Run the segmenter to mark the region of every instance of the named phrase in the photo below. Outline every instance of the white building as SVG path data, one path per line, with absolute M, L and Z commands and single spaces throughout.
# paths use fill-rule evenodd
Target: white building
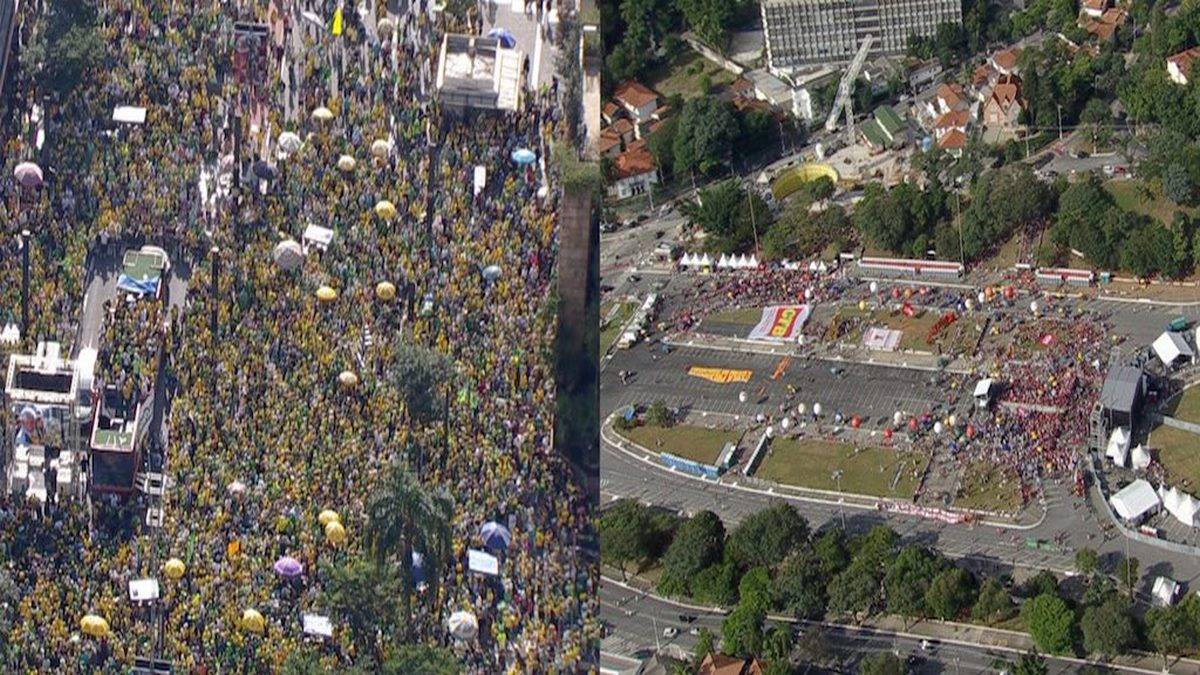
M 1188 84 L 1191 68 L 1194 61 L 1200 58 L 1200 46 L 1196 46 L 1167 58 L 1167 69 L 1170 79 L 1177 84 L 1184 85 Z
M 768 66 L 775 73 L 787 73 L 822 66 L 850 63 L 865 36 L 874 35 L 874 42 L 870 52 L 871 57 L 904 55 L 910 36 L 932 37 L 942 23 L 962 23 L 962 0 L 878 0 L 871 2 L 860 2 L 853 0 L 760 0 Z

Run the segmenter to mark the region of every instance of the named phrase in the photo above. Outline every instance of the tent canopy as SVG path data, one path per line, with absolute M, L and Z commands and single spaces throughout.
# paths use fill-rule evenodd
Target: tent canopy
M 1165 489 L 1161 487 L 1159 493 L 1166 510 L 1180 522 L 1189 527 L 1198 527 L 1198 517 L 1200 510 L 1200 503 L 1194 497 L 1175 488 Z
M 1194 352 L 1180 333 L 1165 331 L 1153 342 L 1152 347 L 1157 357 L 1166 365 L 1172 365 L 1180 356 L 1194 357 Z
M 1160 506 L 1160 500 L 1150 483 L 1142 479 L 1138 479 L 1111 497 L 1110 502 L 1113 508 L 1122 519 L 1130 521 L 1136 520 Z
M 990 392 L 994 382 L 993 378 L 986 378 L 977 382 L 974 391 L 974 396 L 977 398 L 985 398 L 990 396 Z
M 1149 450 L 1146 449 L 1143 444 L 1140 444 L 1133 449 L 1131 457 L 1131 466 L 1137 470 L 1144 470 L 1150 465 L 1152 459 Z
M 1113 430 L 1107 446 L 1105 455 L 1109 458 L 1117 465 L 1122 467 L 1126 466 L 1130 441 L 1130 435 L 1128 429 L 1124 427 L 1118 427 Z

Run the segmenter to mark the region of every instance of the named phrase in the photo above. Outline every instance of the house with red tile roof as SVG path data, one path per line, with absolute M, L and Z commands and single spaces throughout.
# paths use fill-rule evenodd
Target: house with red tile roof
M 608 193 L 612 196 L 622 199 L 645 193 L 652 185 L 658 182 L 658 175 L 655 161 L 643 138 L 628 144 L 625 150 L 614 158 L 612 180 L 608 187 Z
M 1167 69 L 1170 79 L 1177 84 L 1185 85 L 1188 83 L 1192 68 L 1195 62 L 1200 59 L 1200 45 L 1181 52 L 1167 58 Z
M 1082 15 L 1094 18 L 1099 18 L 1108 7 L 1108 0 L 1081 0 L 1080 5 L 1080 11 Z
M 698 671 L 698 675 L 762 675 L 764 671 L 763 665 L 756 659 L 743 659 L 710 652 L 702 662 Z
M 1021 95 L 1021 80 L 1013 76 L 1006 76 L 999 79 L 991 89 L 983 104 L 981 117 L 985 130 L 985 140 L 1001 140 L 1011 137 L 1021 130 L 1022 126 L 1019 119 L 1025 105 Z
M 1011 75 L 1019 73 L 1017 64 L 1020 51 L 1017 47 L 1011 47 L 994 53 L 989 60 L 989 64 L 998 73 L 1002 75 Z
M 958 129 L 953 129 L 939 138 L 936 145 L 952 156 L 956 157 L 960 157 L 966 145 L 967 139 L 965 133 Z
M 613 95 L 613 101 L 622 106 L 635 123 L 639 124 L 650 121 L 652 114 L 659 106 L 657 93 L 637 81 L 626 81 L 619 85 Z

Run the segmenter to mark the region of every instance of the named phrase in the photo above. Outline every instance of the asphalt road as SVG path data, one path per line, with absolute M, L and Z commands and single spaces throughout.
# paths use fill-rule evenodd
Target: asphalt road
M 669 653 L 678 650 L 686 654 L 694 653 L 697 638 L 690 634 L 690 629 L 704 627 L 719 636 L 723 615 L 713 611 L 701 611 L 682 607 L 655 597 L 631 591 L 605 580 L 600 583 L 599 598 L 607 633 L 601 644 L 601 661 L 603 669 L 618 670 L 634 666 L 638 658 L 645 658 L 661 647 Z M 997 672 L 993 665 L 997 659 L 1015 660 L 1018 655 L 1007 650 L 933 640 L 927 649 L 922 649 L 920 638 L 849 626 L 824 625 L 819 627 L 803 624 L 795 626 L 797 636 L 812 631 L 820 631 L 831 656 L 830 671 L 855 672 L 860 661 L 871 654 L 891 652 L 905 658 L 915 656 L 908 673 L 937 675 L 943 673 L 968 674 Z M 1080 663 L 1047 657 L 1048 673 L 1076 673 Z M 673 627 L 677 633 L 674 637 L 664 637 L 663 630 Z M 697 617 L 691 622 L 680 621 L 680 614 Z

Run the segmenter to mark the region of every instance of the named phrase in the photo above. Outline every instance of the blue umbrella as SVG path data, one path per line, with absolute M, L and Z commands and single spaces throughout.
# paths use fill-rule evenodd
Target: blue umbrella
M 526 165 L 531 164 L 536 160 L 536 156 L 534 152 L 526 148 L 518 148 L 512 152 L 511 158 L 517 165 Z
M 425 582 L 424 558 L 422 554 L 412 550 L 412 569 L 413 581 L 418 584 Z
M 516 39 L 512 33 L 506 28 L 497 27 L 492 29 L 487 33 L 487 37 L 496 39 L 502 47 L 509 49 L 516 47 Z
M 495 550 L 506 550 L 511 542 L 511 534 L 507 528 L 498 522 L 492 521 L 486 523 L 482 526 L 480 534 L 485 547 Z

